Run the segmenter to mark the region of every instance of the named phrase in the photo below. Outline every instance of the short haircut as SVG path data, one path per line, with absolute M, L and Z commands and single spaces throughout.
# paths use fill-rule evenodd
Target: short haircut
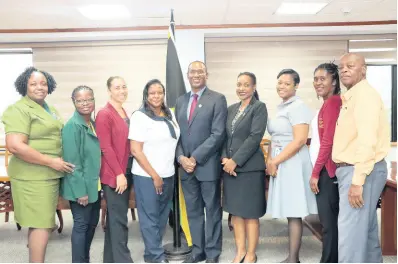
M 278 79 L 281 75 L 287 74 L 292 76 L 290 77 L 292 77 L 294 81 L 294 85 L 298 85 L 300 82 L 300 77 L 299 75 L 295 70 L 291 69 L 283 69 L 282 72 L 281 70 L 277 76 Z
M 192 61 L 188 66 L 188 72 L 190 68 L 193 63 L 201 63 L 205 68 L 207 73 L 207 68 L 206 64 L 202 61 L 198 60 L 194 61 Z
M 37 68 L 33 67 L 28 67 L 19 75 L 14 83 L 16 90 L 20 95 L 25 96 L 26 96 L 27 93 L 28 81 L 31 76 L 33 72 L 38 72 L 42 73 L 45 77 L 47 82 L 48 90 L 48 94 L 51 94 L 56 88 L 56 82 L 52 75 L 44 71 L 38 70 Z

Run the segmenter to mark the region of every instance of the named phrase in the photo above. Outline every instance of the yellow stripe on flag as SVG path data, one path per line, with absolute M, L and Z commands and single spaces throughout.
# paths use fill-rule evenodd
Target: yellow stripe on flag
M 180 216 L 180 222 L 181 228 L 182 228 L 185 235 L 186 240 L 189 247 L 192 246 L 192 237 L 191 237 L 187 214 L 185 200 L 181 184 L 181 180 L 178 172 L 177 170 L 176 175 L 178 175 L 179 187 L 179 196 Z M 175 114 L 175 110 L 174 108 L 169 108 L 174 112 Z
M 189 247 L 192 246 L 192 238 L 190 232 L 188 221 L 188 218 L 186 208 L 185 200 L 181 184 L 180 176 L 179 178 L 180 183 L 179 186 L 179 194 L 180 200 L 179 198 L 180 208 L 180 216 L 181 226 L 185 235 L 187 242 L 187 243 Z

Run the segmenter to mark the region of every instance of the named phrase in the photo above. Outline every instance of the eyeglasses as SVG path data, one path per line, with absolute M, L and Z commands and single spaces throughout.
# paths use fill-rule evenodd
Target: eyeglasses
M 95 102 L 95 99 L 93 98 L 89 98 L 91 99 L 83 100 L 74 100 L 75 104 L 79 105 L 90 104 Z
M 201 70 L 189 70 L 188 74 L 192 76 L 199 75 L 199 76 L 203 76 L 207 73 L 205 71 Z

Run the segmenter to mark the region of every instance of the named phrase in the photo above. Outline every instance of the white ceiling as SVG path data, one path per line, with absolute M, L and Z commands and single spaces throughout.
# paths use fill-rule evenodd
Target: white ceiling
M 274 15 L 275 11 L 283 0 L 161 0 L 49 0 L 0 0 L 0 29 L 36 29 L 71 28 L 118 27 L 153 26 L 168 26 L 170 18 L 170 8 L 174 9 L 175 20 L 177 25 L 202 25 L 235 24 L 268 23 L 294 23 L 317 22 L 341 22 L 364 21 L 397 20 L 397 0 L 301 0 L 301 2 L 316 1 L 330 3 L 316 15 Z M 77 7 L 87 4 L 101 4 L 124 4 L 130 11 L 133 17 L 129 20 L 97 21 L 91 21 L 80 14 Z M 343 13 L 343 9 L 352 11 L 348 14 Z M 288 0 L 297 2 L 298 0 Z

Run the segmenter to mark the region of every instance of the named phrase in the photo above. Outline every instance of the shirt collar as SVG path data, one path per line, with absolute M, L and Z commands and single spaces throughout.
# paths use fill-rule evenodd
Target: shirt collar
M 344 93 L 341 97 L 343 102 L 345 102 L 351 99 L 351 97 L 355 96 L 361 89 L 360 87 L 364 86 L 365 85 L 369 85 L 367 80 L 365 79 L 364 79 L 352 87 Z
M 281 106 L 289 104 L 295 101 L 301 97 L 294 95 L 296 96 L 293 96 L 286 101 L 287 102 L 283 102 L 279 105 Z
M 207 87 L 206 85 L 205 87 L 204 87 L 196 93 L 194 93 L 191 91 L 190 97 L 191 97 L 195 94 L 199 95 L 198 96 L 198 98 L 200 98 L 204 92 Z

